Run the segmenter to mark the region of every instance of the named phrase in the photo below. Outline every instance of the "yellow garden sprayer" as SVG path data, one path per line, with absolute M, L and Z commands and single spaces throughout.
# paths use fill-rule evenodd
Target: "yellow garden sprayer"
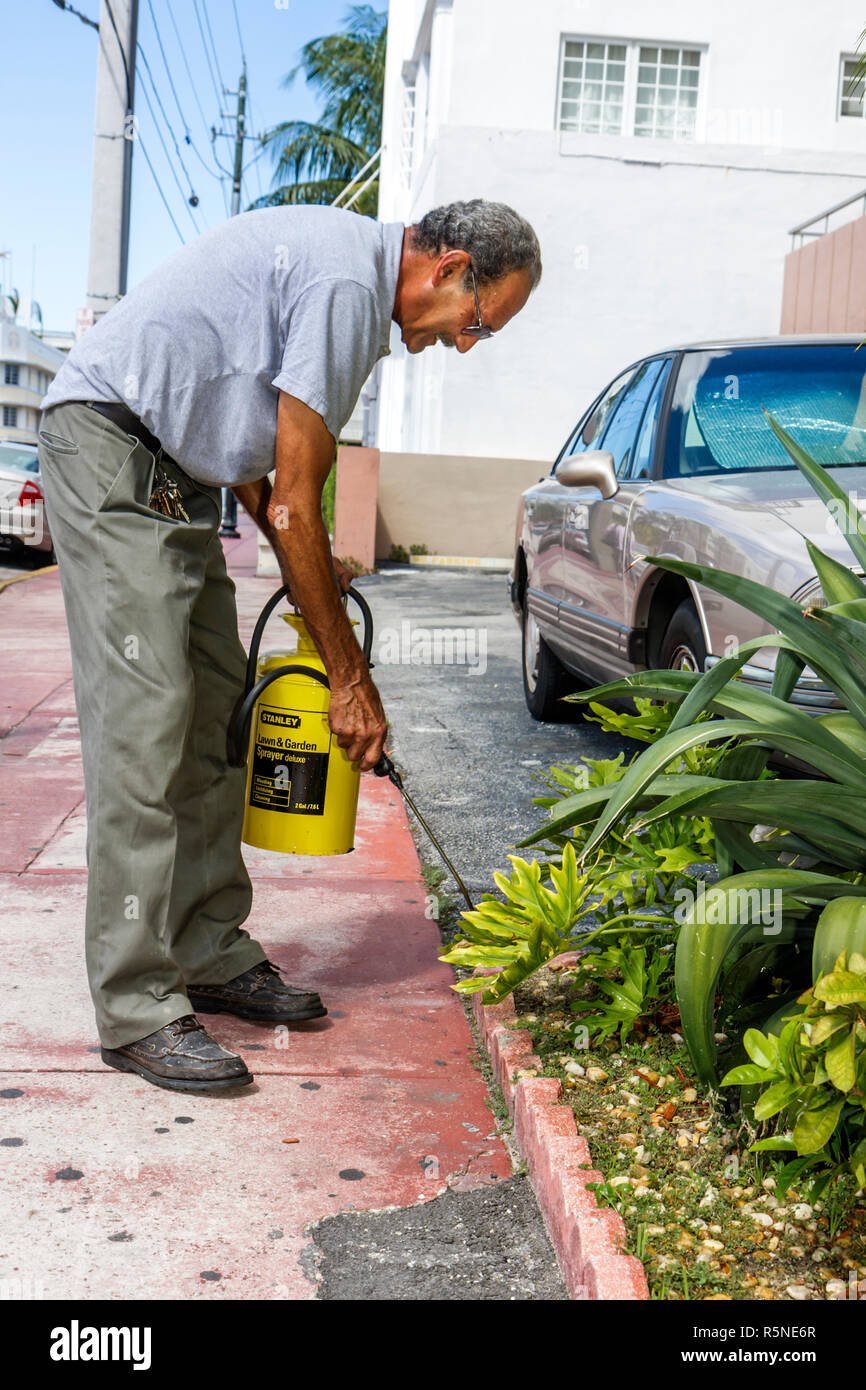
M 320 655 L 301 615 L 295 611 L 280 616 L 297 634 L 297 649 L 258 657 L 260 644 L 268 619 L 283 598 L 291 598 L 286 585 L 275 592 L 263 608 L 253 631 L 246 671 L 245 687 L 230 720 L 227 736 L 227 760 L 232 767 L 248 766 L 243 841 L 252 847 L 292 854 L 329 855 L 345 854 L 353 849 L 360 774 L 339 745 L 328 724 L 330 685 Z M 399 791 L 452 874 L 470 908 L 474 906 L 463 881 L 403 785 L 402 776 L 384 751 L 373 773 L 388 777 Z M 373 619 L 365 598 L 353 587 L 347 592 L 361 610 L 364 623 L 362 651 L 372 669 Z

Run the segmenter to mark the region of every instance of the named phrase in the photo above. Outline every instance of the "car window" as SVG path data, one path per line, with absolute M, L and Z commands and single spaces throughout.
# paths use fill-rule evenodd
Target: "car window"
M 599 448 L 598 440 L 612 412 L 616 407 L 634 374 L 634 368 L 630 368 L 613 382 L 608 388 L 588 417 L 582 429 L 580 429 L 568 448 L 565 456 L 570 457 L 591 449 Z
M 662 399 L 671 368 L 671 359 L 666 359 L 654 382 L 652 393 L 643 416 L 637 441 L 625 476 L 634 480 L 647 479 L 651 476 L 653 442 Z
M 664 465 L 665 478 L 796 467 L 768 422 L 768 413 L 822 466 L 852 466 L 866 463 L 866 366 L 854 343 L 780 343 L 754 347 L 720 348 L 686 354 L 678 373 L 667 434 Z
M 35 450 L 26 448 L 20 448 L 13 445 L 0 445 L 0 468 L 20 470 L 35 473 L 39 470 L 38 456 Z
M 621 396 L 615 408 L 609 415 L 595 447 L 611 452 L 617 477 L 625 477 L 629 461 L 646 404 L 662 365 L 658 360 L 640 364 L 627 389 Z

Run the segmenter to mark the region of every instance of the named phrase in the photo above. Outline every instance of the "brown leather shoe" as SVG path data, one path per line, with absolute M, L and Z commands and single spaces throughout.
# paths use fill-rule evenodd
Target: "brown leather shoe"
M 221 1091 L 249 1084 L 254 1079 L 241 1058 L 225 1049 L 210 1037 L 194 1015 L 190 1014 L 173 1021 L 146 1037 L 117 1049 L 101 1049 L 102 1062 L 121 1071 L 134 1072 L 156 1085 L 169 1089 L 188 1092 Z
M 187 985 L 187 993 L 191 1003 L 198 1013 L 229 1013 L 245 1019 L 269 1022 L 296 1022 L 322 1017 L 328 1013 L 317 992 L 298 989 L 283 983 L 277 968 L 265 960 L 223 985 Z

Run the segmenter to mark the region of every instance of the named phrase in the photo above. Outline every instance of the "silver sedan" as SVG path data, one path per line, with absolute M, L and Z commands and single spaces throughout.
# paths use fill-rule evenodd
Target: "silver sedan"
M 866 499 L 866 349 L 858 353 L 858 335 L 775 338 L 692 344 L 648 356 L 621 372 L 581 416 L 548 475 L 523 494 L 519 507 L 510 594 L 523 634 L 524 690 L 529 711 L 539 720 L 560 717 L 560 696 L 579 685 L 602 683 L 642 669 L 670 667 L 703 670 L 743 641 L 772 631 L 762 620 L 713 591 L 647 563 L 647 554 L 713 565 L 768 585 L 804 604 L 822 600 L 804 538 L 854 568 L 845 537 L 769 428 L 764 411 L 769 412 L 815 460 L 829 469 L 854 500 Z M 806 668 L 792 698 L 814 712 L 839 706 L 836 697 Z M 766 689 L 772 681 L 775 650 L 767 647 L 743 669 L 743 678 Z

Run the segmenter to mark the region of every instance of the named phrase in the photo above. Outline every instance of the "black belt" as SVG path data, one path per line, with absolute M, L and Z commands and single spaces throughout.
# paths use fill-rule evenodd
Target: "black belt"
M 158 455 L 162 448 L 159 440 L 152 434 L 135 414 L 120 402 L 87 401 L 87 405 L 116 424 L 125 432 L 140 440 L 154 455 Z

